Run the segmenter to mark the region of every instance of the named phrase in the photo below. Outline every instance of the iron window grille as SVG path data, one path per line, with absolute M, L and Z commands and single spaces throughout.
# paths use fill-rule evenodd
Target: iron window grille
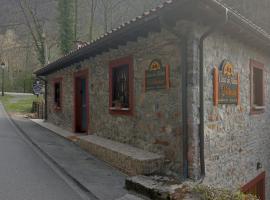
M 133 109 L 134 105 L 133 98 L 133 89 L 134 91 L 133 84 L 133 58 L 132 56 L 128 56 L 115 60 L 111 61 L 109 67 L 109 96 L 110 94 L 109 101 L 109 110 L 111 114 L 132 115 L 133 115 Z
M 57 108 L 61 108 L 61 84 L 60 82 L 56 82 L 55 84 L 54 82 L 54 103 L 56 107 Z
M 112 107 L 115 108 L 121 108 L 125 109 L 129 108 L 129 69 L 128 65 L 125 65 L 117 67 L 113 69 L 112 70 L 112 89 L 113 87 L 112 96 Z

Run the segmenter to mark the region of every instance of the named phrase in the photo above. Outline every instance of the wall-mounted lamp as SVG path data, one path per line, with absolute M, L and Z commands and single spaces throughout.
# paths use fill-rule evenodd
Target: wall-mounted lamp
M 261 162 L 257 162 L 257 170 L 262 169 L 262 163 Z

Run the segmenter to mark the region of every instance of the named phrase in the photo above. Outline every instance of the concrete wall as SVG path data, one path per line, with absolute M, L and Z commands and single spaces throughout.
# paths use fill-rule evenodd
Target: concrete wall
M 90 133 L 117 141 L 130 144 L 139 148 L 165 155 L 168 162 L 168 167 L 173 171 L 180 173 L 182 165 L 181 130 L 181 52 L 176 37 L 163 29 L 161 33 L 150 33 L 147 38 L 139 38 L 137 42 L 130 42 L 126 45 L 110 51 L 91 59 L 81 62 L 82 68 L 79 70 L 89 69 L 90 119 Z M 110 115 L 109 110 L 109 61 L 133 54 L 134 60 L 134 85 L 135 111 L 133 116 Z M 49 76 L 49 91 L 48 104 L 49 108 L 48 117 L 48 121 L 60 126 L 71 131 L 73 130 L 73 95 L 74 91 L 73 84 L 73 74 L 76 70 L 74 66 L 69 68 L 59 71 Z M 170 64 L 171 88 L 167 90 L 166 89 L 146 92 L 143 91 L 144 85 L 144 74 L 150 63 L 155 58 L 161 59 L 163 64 Z M 63 107 L 61 112 L 55 112 L 53 108 L 53 80 L 59 77 L 63 77 Z
M 268 87 L 270 83 L 269 69 L 270 65 L 270 59 L 268 55 L 256 48 L 247 45 L 231 37 L 216 33 L 208 38 L 205 42 L 205 65 L 204 77 L 206 82 L 204 87 L 205 95 L 205 148 L 206 170 L 206 177 L 205 182 L 218 186 L 224 186 L 230 188 L 239 188 L 253 179 L 263 171 L 266 170 L 267 180 L 266 188 L 268 197 L 265 199 L 270 199 L 270 151 L 269 147 L 270 141 L 270 118 L 269 120 L 270 112 L 270 88 Z M 212 74 L 214 66 L 219 66 L 223 59 L 228 59 L 234 64 L 235 72 L 240 72 L 240 93 L 241 101 L 240 106 L 232 105 L 220 105 L 216 107 L 213 106 L 213 78 Z M 262 63 L 265 65 L 265 75 L 264 79 L 265 85 L 265 102 L 266 108 L 264 113 L 256 115 L 250 114 L 250 59 L 253 59 Z M 263 168 L 257 171 L 257 162 L 261 162 Z

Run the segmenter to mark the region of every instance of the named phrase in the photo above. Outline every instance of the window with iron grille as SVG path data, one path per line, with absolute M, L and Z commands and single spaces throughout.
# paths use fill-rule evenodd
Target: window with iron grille
M 61 108 L 61 82 L 55 82 L 54 85 L 54 104 L 56 108 Z
M 113 88 L 112 95 L 112 107 L 119 108 L 129 108 L 129 67 L 128 65 L 125 65 L 117 67 L 113 69 L 112 70 L 112 90 Z
M 132 58 L 130 57 L 125 57 L 127 58 L 123 58 L 110 62 L 110 113 L 113 114 L 132 114 L 133 108 L 133 100 L 132 102 L 133 94 L 133 71 Z
M 258 113 L 264 111 L 265 106 L 264 103 L 264 65 L 256 61 L 251 61 L 251 111 L 255 113 Z

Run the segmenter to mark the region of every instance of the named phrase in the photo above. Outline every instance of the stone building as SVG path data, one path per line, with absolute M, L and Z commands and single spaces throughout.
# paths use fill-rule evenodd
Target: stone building
M 183 178 L 202 179 L 205 183 L 232 189 L 242 188 L 243 192 L 252 192 L 257 186 L 257 194 L 263 199 L 270 199 L 270 151 L 268 147 L 270 143 L 270 130 L 269 121 L 270 82 L 269 65 L 270 35 L 262 29 L 239 14 L 214 0 L 169 0 L 162 5 L 107 33 L 91 43 L 76 50 L 37 71 L 35 75 L 46 79 L 47 120 L 67 130 L 87 135 L 80 137 L 80 145 L 95 155 L 130 174 L 161 172 Z

